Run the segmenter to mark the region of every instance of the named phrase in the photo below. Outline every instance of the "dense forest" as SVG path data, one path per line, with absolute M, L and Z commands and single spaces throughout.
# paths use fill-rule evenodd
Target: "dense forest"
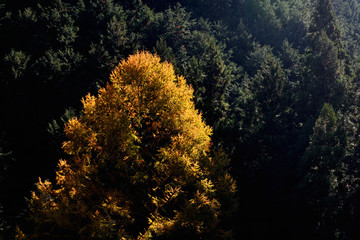
M 273 239 L 360 239 L 360 0 L 105 0 L 15 0 L 0 0 L 0 113 L 0 239 Z

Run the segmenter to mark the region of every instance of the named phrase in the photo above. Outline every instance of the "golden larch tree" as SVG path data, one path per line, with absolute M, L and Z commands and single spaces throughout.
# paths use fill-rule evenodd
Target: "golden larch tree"
M 106 87 L 99 90 L 98 96 L 87 95 L 83 100 L 83 113 L 81 117 L 71 119 L 67 124 L 65 129 L 67 140 L 62 146 L 69 159 L 59 161 L 55 184 L 39 179 L 36 190 L 29 201 L 30 219 L 34 226 L 34 232 L 24 235 L 19 229 L 17 238 L 35 239 L 171 239 L 182 237 L 215 239 L 228 236 L 227 231 L 221 229 L 221 219 L 224 215 L 222 201 L 229 203 L 229 199 L 233 199 L 235 188 L 234 181 L 227 172 L 227 158 L 217 153 L 210 157 L 211 129 L 203 121 L 192 100 L 193 92 L 183 77 L 175 75 L 172 65 L 147 52 L 138 52 L 120 63 L 111 74 L 110 82 Z

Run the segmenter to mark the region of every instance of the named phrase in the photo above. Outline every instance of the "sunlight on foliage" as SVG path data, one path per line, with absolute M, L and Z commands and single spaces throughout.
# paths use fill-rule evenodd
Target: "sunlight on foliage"
M 69 155 L 68 160 L 60 160 L 56 174 L 56 185 L 40 179 L 30 201 L 31 218 L 35 226 L 35 233 L 27 238 L 32 239 L 50 236 L 54 239 L 62 239 L 69 236 L 75 236 L 79 239 L 151 239 L 159 237 L 169 239 L 179 233 L 186 237 L 220 236 L 219 218 L 221 204 L 216 195 L 223 198 L 225 191 L 231 199 L 235 192 L 234 182 L 226 171 L 227 164 L 223 162 L 229 160 L 219 157 L 210 157 L 210 143 L 211 128 L 204 124 L 201 116 L 192 103 L 193 92 L 183 77 L 175 75 L 172 65 L 167 62 L 160 62 L 160 58 L 146 52 L 139 52 L 120 63 L 110 75 L 111 83 L 99 90 L 98 96 L 87 95 L 82 101 L 84 109 L 82 117 L 70 119 L 66 125 L 65 131 L 68 141 L 63 143 L 63 150 Z

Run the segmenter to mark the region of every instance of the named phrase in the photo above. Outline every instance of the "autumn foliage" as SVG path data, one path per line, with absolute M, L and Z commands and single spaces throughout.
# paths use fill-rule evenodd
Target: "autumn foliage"
M 83 100 L 83 112 L 81 117 L 71 119 L 66 126 L 67 141 L 63 143 L 63 149 L 68 156 L 68 160 L 59 160 L 55 183 L 39 180 L 37 187 L 30 200 L 31 221 L 34 225 L 34 232 L 25 235 L 19 230 L 18 237 L 29 239 L 169 239 L 185 237 L 213 239 L 230 237 L 229 232 L 221 227 L 223 219 L 230 210 L 229 206 L 222 206 L 222 202 L 231 203 L 235 192 L 235 183 L 226 170 L 228 160 L 220 153 L 210 154 L 211 140 L 210 142 L 211 128 L 204 123 L 192 100 L 193 92 L 183 77 L 175 75 L 172 65 L 167 62 L 160 62 L 160 58 L 144 51 L 131 56 L 119 64 L 111 74 L 110 82 L 106 87 L 99 90 L 98 96 L 87 95 Z

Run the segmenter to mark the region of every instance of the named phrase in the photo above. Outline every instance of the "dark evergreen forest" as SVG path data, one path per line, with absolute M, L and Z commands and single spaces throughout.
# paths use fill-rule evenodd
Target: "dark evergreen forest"
M 221 200 L 220 216 L 227 216 L 215 227 L 228 230 L 221 237 L 228 239 L 327 239 L 360 239 L 360 0 L 127 0 L 53 0 L 0 0 L 0 185 L 0 239 L 14 239 L 19 229 L 26 233 L 41 231 L 29 218 L 29 200 L 39 178 L 54 182 L 59 160 L 68 158 L 61 148 L 67 138 L 63 127 L 71 118 L 84 116 L 81 99 L 88 93 L 95 95 L 101 87 L 108 86 L 110 73 L 121 61 L 140 51 L 147 51 L 173 64 L 176 74 L 183 76 L 194 91 L 194 103 L 206 124 L 212 128 L 212 151 L 229 160 L 229 170 L 236 183 L 236 195 L 228 199 L 226 193 L 218 194 Z M 220 239 L 219 235 L 198 235 L 184 227 L 177 231 L 183 234 L 154 235 L 144 239 Z M 84 239 L 72 232 L 55 237 L 51 235 L 39 237 L 35 234 L 23 239 Z M 91 236 L 85 239 L 121 239 L 109 231 L 108 235 Z M 133 233 L 147 225 L 132 216 L 137 224 L 126 231 Z

